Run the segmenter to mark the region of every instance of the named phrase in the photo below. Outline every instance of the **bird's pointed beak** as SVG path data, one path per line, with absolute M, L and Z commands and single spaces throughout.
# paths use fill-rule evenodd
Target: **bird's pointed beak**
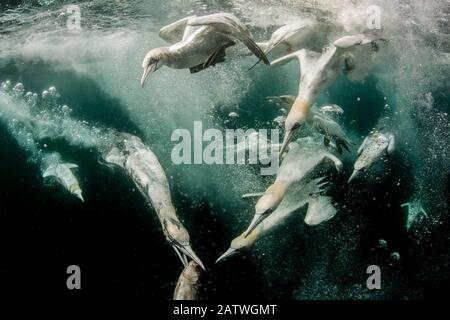
M 145 66 L 144 71 L 141 80 L 141 87 L 143 88 L 146 81 L 153 72 L 156 71 L 157 67 L 157 62 L 150 64 L 146 67 Z
M 228 258 L 237 254 L 238 254 L 238 250 L 233 248 L 230 248 L 216 260 L 216 264 Z
M 177 255 L 180 259 L 184 267 L 188 266 L 186 265 L 188 264 L 186 255 L 182 254 L 176 245 L 172 245 L 172 246 L 175 251 Z
M 177 246 L 177 247 L 181 252 L 181 253 L 185 255 L 196 262 L 203 270 L 206 270 L 203 264 L 199 258 L 197 256 L 189 245 L 185 245 L 183 246 Z
M 286 132 L 281 148 L 279 155 L 279 156 L 280 164 L 286 151 L 287 147 L 292 139 L 295 133 L 297 132 L 298 128 L 294 129 L 293 129 Z
M 347 184 L 348 183 L 349 183 L 355 179 L 359 174 L 360 171 L 358 170 L 354 170 L 352 174 L 348 180 Z
M 77 193 L 76 195 L 78 199 L 79 198 L 84 204 L 84 199 L 81 193 Z
M 255 215 L 250 225 L 246 231 L 245 230 L 244 237 L 247 237 L 262 221 L 269 215 L 267 214 L 258 214 L 256 215 Z

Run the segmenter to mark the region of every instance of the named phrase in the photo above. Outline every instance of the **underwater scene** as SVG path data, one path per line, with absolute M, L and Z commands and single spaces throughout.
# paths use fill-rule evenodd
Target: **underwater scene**
M 17 296 L 29 294 L 109 296 L 114 295 L 144 296 L 158 300 L 408 300 L 441 298 L 450 288 L 450 77 L 450 2 L 446 0 L 104 0 L 84 1 L 42 0 L 0 0 L 0 274 L 2 295 Z

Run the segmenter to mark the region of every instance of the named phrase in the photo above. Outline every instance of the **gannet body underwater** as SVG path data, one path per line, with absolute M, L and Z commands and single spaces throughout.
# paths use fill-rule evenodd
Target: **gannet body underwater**
M 198 291 L 199 281 L 201 276 L 202 270 L 196 262 L 192 260 L 187 265 L 183 270 L 179 277 L 174 293 L 173 300 L 198 300 Z
M 301 20 L 282 26 L 273 32 L 270 39 L 266 42 L 257 42 L 258 46 L 263 49 L 266 55 L 271 54 L 278 56 L 282 56 L 301 49 L 308 49 L 318 51 L 326 44 L 326 41 L 329 25 L 314 19 L 301 19 Z
M 118 145 L 109 150 L 104 156 L 104 160 L 108 163 L 117 165 L 123 168 L 130 176 L 138 188 L 151 203 L 157 214 L 167 240 L 172 246 L 185 267 L 188 263 L 187 257 L 193 260 L 204 269 L 204 265 L 191 248 L 189 234 L 178 218 L 176 211 L 172 203 L 169 186 L 166 175 L 156 156 L 138 137 L 128 134 L 122 134 Z
M 327 147 L 332 139 L 333 140 L 339 153 L 343 153 L 343 149 L 349 151 L 349 145 L 350 143 L 346 137 L 344 132 L 340 125 L 337 122 L 327 115 L 327 113 L 333 113 L 342 114 L 343 112 L 342 108 L 333 104 L 325 105 L 319 108 L 312 106 L 310 111 L 309 111 L 305 121 L 307 125 L 314 129 L 315 131 L 324 136 L 324 143 Z M 283 96 L 270 96 L 266 98 L 272 102 L 280 102 L 286 105 L 290 108 L 296 100 L 296 96 L 285 95 Z
M 161 29 L 160 36 L 173 45 L 152 49 L 146 55 L 143 61 L 143 65 L 144 71 L 141 80 L 141 86 L 143 86 L 150 75 L 164 65 L 176 69 L 182 69 L 189 68 L 192 73 L 198 72 L 225 60 L 225 49 L 236 44 L 235 40 L 244 43 L 247 48 L 266 64 L 270 64 L 263 51 L 257 45 L 252 38 L 251 34 L 245 25 L 237 18 L 234 15 L 226 13 L 217 13 L 209 15 L 197 17 L 193 16 L 182 19 L 167 26 Z
M 216 263 L 222 261 L 231 256 L 250 250 L 254 246 L 255 242 L 274 229 L 283 224 L 283 222 L 302 207 L 308 204 L 308 208 L 304 220 L 308 225 L 317 225 L 330 219 L 336 214 L 336 210 L 332 204 L 331 197 L 320 195 L 324 190 L 326 183 L 322 182 L 324 178 L 316 178 L 307 183 L 299 183 L 289 190 L 275 211 L 259 224 L 249 233 L 245 232 L 233 239 L 229 249 L 217 259 Z
M 371 134 L 365 138 L 362 144 L 359 148 L 357 152 L 358 157 L 355 163 L 353 172 L 348 181 L 349 183 L 356 178 L 359 174 L 361 172 L 368 169 L 370 167 L 376 162 L 386 155 L 391 155 L 395 150 L 395 138 L 393 134 L 387 133 L 386 134 L 376 131 Z
M 410 231 L 411 227 L 416 223 L 417 223 L 422 219 L 428 217 L 428 216 L 425 210 L 422 205 L 420 200 L 414 200 L 409 202 L 401 204 L 401 207 L 404 211 L 405 228 L 407 232 Z
M 363 46 L 373 50 L 375 42 L 382 39 L 375 37 L 358 34 L 360 35 L 346 36 L 337 40 L 322 54 L 304 49 L 298 51 L 276 60 L 271 63 L 271 67 L 279 67 L 295 59 L 298 60 L 300 68 L 300 77 L 298 94 L 285 121 L 285 134 L 282 147 L 280 154 L 282 156 L 288 144 L 292 140 L 293 136 L 306 121 L 309 112 L 312 106 L 321 92 L 333 84 L 344 71 L 349 71 L 355 67 L 354 63 L 351 63 L 351 50 L 357 46 Z
M 270 215 L 277 207 L 283 199 L 292 184 L 300 181 L 316 170 L 321 169 L 324 161 L 330 161 L 338 172 L 342 171 L 343 165 L 341 161 L 335 156 L 323 148 L 320 144 L 315 142 L 312 138 L 304 138 L 297 141 L 299 142 L 292 142 L 289 146 L 289 151 L 281 165 L 278 171 L 276 179 L 274 183 L 270 185 L 257 202 L 255 206 L 255 214 L 252 221 L 244 234 L 247 235 L 260 223 Z
M 77 179 L 71 170 L 71 169 L 78 168 L 78 165 L 74 164 L 64 163 L 60 163 L 53 165 L 51 165 L 44 171 L 43 176 L 45 178 L 53 176 L 60 184 L 72 194 L 79 198 L 83 203 L 84 201 L 79 183 Z

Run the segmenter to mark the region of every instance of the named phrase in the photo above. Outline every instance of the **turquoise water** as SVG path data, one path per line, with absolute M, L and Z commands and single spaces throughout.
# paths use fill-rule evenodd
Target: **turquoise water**
M 0 160 L 0 247 L 5 257 L 0 272 L 5 279 L 4 290 L 13 294 L 45 288 L 49 295 L 65 291 L 65 269 L 69 264 L 78 263 L 86 276 L 84 291 L 95 294 L 139 294 L 170 299 L 182 266 L 165 240 L 157 218 L 128 177 L 99 163 L 98 141 L 108 141 L 110 130 L 127 132 L 139 136 L 157 155 L 168 177 L 175 208 L 191 236 L 192 246 L 208 268 L 202 281 L 201 298 L 212 299 L 245 297 L 295 299 L 398 299 L 432 297 L 448 288 L 449 180 L 449 54 L 448 3 L 438 0 L 425 7 L 417 1 L 305 1 L 298 5 L 296 1 L 79 1 L 82 31 L 74 33 L 66 28 L 65 1 L 2 2 L 0 14 L 0 81 L 22 82 L 26 90 L 39 93 L 55 85 L 60 95 L 57 104 L 70 106 L 71 111 L 65 134 L 49 134 L 29 145 L 20 130 L 11 129 L 6 122 L 0 122 L 2 153 Z M 169 157 L 174 144 L 170 139 L 173 129 L 192 128 L 194 120 L 202 120 L 204 128 L 272 128 L 280 111 L 266 100 L 267 95 L 297 94 L 298 68 L 294 63 L 274 70 L 261 65 L 248 72 L 255 57 L 239 57 L 197 74 L 165 68 L 154 74 L 143 90 L 139 85 L 142 58 L 148 50 L 164 43 L 157 35 L 159 28 L 186 15 L 226 11 L 234 13 L 248 25 L 257 39 L 266 39 L 276 27 L 299 16 L 315 15 L 339 24 L 371 3 L 383 8 L 383 33 L 390 42 L 378 56 L 375 68 L 364 81 L 352 81 L 343 77 L 319 97 L 319 103 L 336 103 L 346 111 L 339 120 L 353 144 L 350 152 L 343 155 L 344 175 L 332 177 L 331 192 L 339 213 L 326 224 L 315 227 L 304 226 L 301 211 L 275 232 L 258 242 L 251 252 L 216 266 L 213 262 L 229 247 L 229 242 L 247 226 L 253 214 L 253 202 L 241 199 L 241 194 L 264 190 L 274 177 L 261 177 L 258 166 L 194 165 L 174 165 Z M 390 161 L 353 185 L 346 185 L 359 144 L 373 128 L 384 128 L 396 133 L 398 150 Z M 87 203 L 81 204 L 54 185 L 41 179 L 43 151 L 60 153 L 66 162 L 76 162 L 80 167 L 77 173 Z M 429 216 L 406 233 L 400 204 L 419 198 Z M 379 264 L 383 271 L 383 291 L 369 291 L 365 286 L 367 265 Z M 18 102 L 0 100 L 0 112 L 18 108 Z M 26 273 L 30 264 L 36 266 L 37 277 Z M 239 119 L 229 119 L 229 112 L 239 113 Z M 387 247 L 378 245 L 381 238 L 387 242 Z M 399 252 L 400 260 L 391 256 Z

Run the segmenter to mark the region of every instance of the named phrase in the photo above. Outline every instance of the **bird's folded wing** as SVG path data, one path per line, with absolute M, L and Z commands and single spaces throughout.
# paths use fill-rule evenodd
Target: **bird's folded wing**
M 192 18 L 188 21 L 188 25 L 193 27 L 204 26 L 212 26 L 218 30 L 216 31 L 226 34 L 239 40 L 243 42 L 247 47 L 251 51 L 260 59 L 266 64 L 270 64 L 266 56 L 262 50 L 254 41 L 251 34 L 245 25 L 240 21 L 235 16 L 231 14 L 220 13 L 205 16 Z
M 194 26 L 201 26 L 208 25 L 216 27 L 219 31 L 224 32 L 230 34 L 235 34 L 244 33 L 248 36 L 252 36 L 244 24 L 237 18 L 231 14 L 222 13 L 218 13 L 199 17 L 195 17 L 189 20 L 187 25 Z
M 159 33 L 159 37 L 171 44 L 174 44 L 181 41 L 183 37 L 188 20 L 192 18 L 195 18 L 195 16 L 191 16 L 184 18 L 170 24 L 160 29 Z

